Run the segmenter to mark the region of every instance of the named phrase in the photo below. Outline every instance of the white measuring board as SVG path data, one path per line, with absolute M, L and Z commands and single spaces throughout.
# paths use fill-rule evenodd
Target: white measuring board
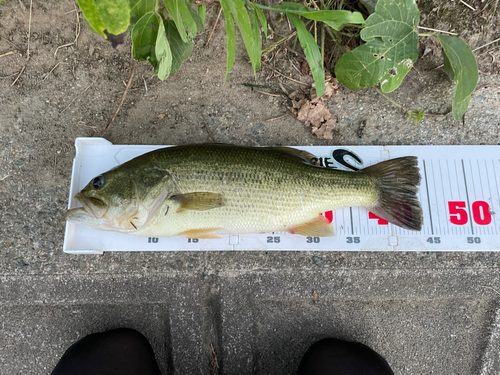
M 407 251 L 485 251 L 500 250 L 500 156 L 500 146 L 312 146 L 295 148 L 306 150 L 317 156 L 323 166 L 347 170 L 360 169 L 387 159 L 405 156 L 417 156 L 422 179 L 418 196 L 424 212 L 423 229 L 419 232 L 406 230 L 379 219 L 365 209 L 357 207 L 340 209 L 323 214 L 336 226 L 337 237 L 309 237 L 281 232 L 225 236 L 220 239 L 190 239 L 182 237 L 158 238 L 139 237 L 97 230 L 67 222 L 63 250 L 68 253 L 101 253 L 105 251 L 250 250 Z M 79 207 L 79 203 L 73 197 L 94 177 L 141 154 L 165 146 L 142 146 L 114 145 L 102 138 L 77 138 L 70 193 L 69 208 Z

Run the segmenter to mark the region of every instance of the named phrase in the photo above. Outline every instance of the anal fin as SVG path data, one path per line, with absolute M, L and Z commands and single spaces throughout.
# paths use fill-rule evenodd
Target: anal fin
M 201 228 L 199 229 L 192 229 L 181 232 L 180 235 L 182 235 L 187 238 L 208 239 L 219 239 L 223 237 L 217 235 L 211 232 L 213 232 L 220 228 Z
M 334 228 L 324 216 L 319 215 L 318 217 L 312 220 L 289 229 L 290 233 L 303 235 L 305 236 L 326 237 L 337 236 Z

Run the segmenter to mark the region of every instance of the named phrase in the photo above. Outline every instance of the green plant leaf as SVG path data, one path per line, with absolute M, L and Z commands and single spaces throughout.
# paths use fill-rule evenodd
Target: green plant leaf
M 195 21 L 196 27 L 196 32 L 199 32 L 203 30 L 204 28 L 204 19 L 203 21 L 199 14 L 199 13 L 194 10 L 190 5 L 188 8 L 194 21 Z
M 453 92 L 452 109 L 453 116 L 456 120 L 460 120 L 466 112 L 473 92 L 477 85 L 478 79 L 478 68 L 476 59 L 470 47 L 459 38 L 453 36 L 443 35 L 435 35 L 443 47 L 444 68 L 448 75 L 456 84 Z
M 288 16 L 291 22 L 295 25 L 300 44 L 303 49 L 315 82 L 317 96 L 321 96 L 324 94 L 325 84 L 323 67 L 323 63 L 319 49 L 313 36 L 307 30 L 303 21 L 298 18 L 289 12 Z
M 163 23 L 161 18 L 158 14 L 157 16 L 159 23 L 160 21 L 155 46 L 155 54 L 158 65 L 157 70 L 155 67 L 155 72 L 160 80 L 165 80 L 169 76 L 172 66 L 172 54 L 169 43 L 166 36 L 165 27 L 164 23 Z
M 425 116 L 425 111 L 421 110 L 420 111 L 412 110 L 408 112 L 408 119 L 412 120 L 416 126 Z
M 168 20 L 164 22 L 167 39 L 168 39 L 172 54 L 172 66 L 169 75 L 172 76 L 178 71 L 182 64 L 191 54 L 193 50 L 194 43 L 193 41 L 187 42 L 187 43 L 183 41 L 178 32 L 175 23 L 172 21 Z
M 418 56 L 418 34 L 414 31 L 418 25 L 420 12 L 413 0 L 403 0 L 399 1 L 387 0 L 378 0 L 376 7 L 376 11 L 366 19 L 366 26 L 360 33 L 361 38 L 367 42 L 342 56 L 337 62 L 335 68 L 335 73 L 340 82 L 352 90 L 358 90 L 363 87 L 369 87 L 381 83 L 381 90 L 386 93 L 394 90 L 399 86 L 406 75 L 411 69 Z
M 108 38 L 104 32 L 106 28 L 98 12 L 96 2 L 93 0 L 78 0 L 78 4 L 81 10 L 85 20 L 93 32 L 101 34 L 104 38 Z
M 186 0 L 165 0 L 164 3 L 166 8 L 173 19 L 177 27 L 179 34 L 184 42 L 188 42 L 188 40 L 192 40 L 196 34 L 197 30 L 197 26 L 195 21 L 189 9 L 190 5 L 186 4 Z
M 206 16 L 206 5 L 204 4 L 202 4 L 198 6 L 198 13 L 202 22 L 202 24 L 204 24 Z
M 229 0 L 227 2 L 233 17 L 238 27 L 251 62 L 254 72 L 260 68 L 261 58 L 261 49 L 260 36 L 257 40 L 252 29 L 252 26 L 249 14 L 245 6 L 245 0 Z
M 169 76 L 172 66 L 172 55 L 166 35 L 162 17 L 157 12 L 148 12 L 138 20 L 132 30 L 132 55 L 135 60 L 140 61 L 148 60 L 154 68 L 155 73 L 160 79 L 164 80 Z
M 230 0 L 219 0 L 226 20 L 226 28 L 227 50 L 227 54 L 226 73 L 224 81 L 226 81 L 229 74 L 234 64 L 236 43 L 234 22 L 229 4 Z
M 105 30 L 110 34 L 118 35 L 126 31 L 130 22 L 130 4 L 129 0 L 78 0 L 78 4 L 84 16 L 85 20 L 93 32 L 99 33 L 105 38 L 107 38 Z
M 267 40 L 267 32 L 268 30 L 267 21 L 263 12 L 259 9 L 255 3 L 251 3 L 252 6 L 255 11 L 256 15 L 257 16 L 262 27 L 262 29 Z
M 97 0 L 96 3 L 98 13 L 108 33 L 116 35 L 120 34 L 126 31 L 130 23 L 130 4 L 129 0 Z
M 132 30 L 131 36 L 132 38 L 132 55 L 135 60 L 140 61 L 149 60 L 152 56 L 156 61 L 155 46 L 157 38 L 159 25 L 159 21 L 154 11 L 152 11 L 147 13 L 136 22 Z
M 133 26 L 141 18 L 147 13 L 157 11 L 158 5 L 158 0 L 131 0 L 130 3 L 131 10 L 130 11 L 130 25 Z
M 345 24 L 357 24 L 364 25 L 365 21 L 361 13 L 357 12 L 352 12 L 344 10 L 309 10 L 304 5 L 297 3 L 284 2 L 277 6 L 271 7 L 258 4 L 254 6 L 264 9 L 273 11 L 282 12 L 289 14 L 299 15 L 312 20 L 321 21 L 338 31 L 342 29 Z

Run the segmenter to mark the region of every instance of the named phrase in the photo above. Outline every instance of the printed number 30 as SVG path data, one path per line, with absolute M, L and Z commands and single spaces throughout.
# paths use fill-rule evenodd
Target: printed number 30
M 482 225 L 486 225 L 490 224 L 492 219 L 491 217 L 490 208 L 488 203 L 484 201 L 474 201 L 471 206 L 473 219 L 476 224 Z M 465 225 L 468 221 L 468 215 L 465 209 L 466 205 L 465 201 L 449 201 L 448 205 L 450 216 L 450 223 L 457 225 Z

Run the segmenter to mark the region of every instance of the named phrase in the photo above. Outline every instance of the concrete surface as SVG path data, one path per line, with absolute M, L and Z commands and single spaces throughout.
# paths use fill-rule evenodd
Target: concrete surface
M 190 374 L 293 374 L 304 351 L 316 340 L 329 336 L 361 341 L 382 353 L 397 374 L 500 374 L 500 278 L 498 253 L 406 253 L 222 252 L 106 253 L 101 256 L 70 256 L 61 252 L 75 137 L 99 135 L 116 109 L 131 71 L 129 43 L 116 51 L 89 30 L 82 20 L 78 44 L 56 50 L 58 46 L 74 41 L 76 21 L 73 3 L 69 0 L 33 2 L 29 61 L 26 57 L 29 13 L 26 1 L 6 0 L 0 4 L 0 54 L 13 50 L 15 54 L 0 58 L 0 374 L 49 374 L 58 359 L 74 341 L 90 333 L 118 327 L 134 327 L 149 337 L 163 373 Z M 236 65 L 225 86 L 225 43 L 223 22 L 216 30 L 208 47 L 204 47 L 218 11 L 214 5 L 208 8 L 207 29 L 197 39 L 194 53 L 174 78 L 159 83 L 146 63 L 139 63 L 131 90 L 119 115 L 106 136 L 112 143 L 137 144 L 180 144 L 212 141 L 251 145 L 396 144 L 500 144 L 499 73 L 500 50 L 495 46 L 477 51 L 481 79 L 463 123 L 453 120 L 449 112 L 453 87 L 441 68 L 440 52 L 429 40 L 421 40 L 421 54 L 429 49 L 392 97 L 408 107 L 445 116 L 427 116 L 418 126 L 406 120 L 403 114 L 371 89 L 353 93 L 342 87 L 341 94 L 327 101 L 333 115 L 338 116 L 338 131 L 332 140 L 319 140 L 291 115 L 267 122 L 288 112 L 286 100 L 252 91 L 241 83 L 256 83 L 239 42 Z M 499 38 L 499 16 L 493 12 L 496 1 L 467 1 L 480 10 L 474 13 L 457 1 L 418 1 L 424 26 L 456 31 L 474 48 Z M 293 83 L 264 69 L 257 73 L 257 83 L 290 92 L 298 88 Z M 301 53 L 293 53 L 291 45 L 282 51 L 277 63 L 284 73 L 300 78 L 292 65 L 301 62 Z M 275 30 L 287 30 L 274 15 L 270 21 Z M 220 367 L 213 367 L 212 345 Z M 24 65 L 25 71 L 14 85 L 10 86 Z

